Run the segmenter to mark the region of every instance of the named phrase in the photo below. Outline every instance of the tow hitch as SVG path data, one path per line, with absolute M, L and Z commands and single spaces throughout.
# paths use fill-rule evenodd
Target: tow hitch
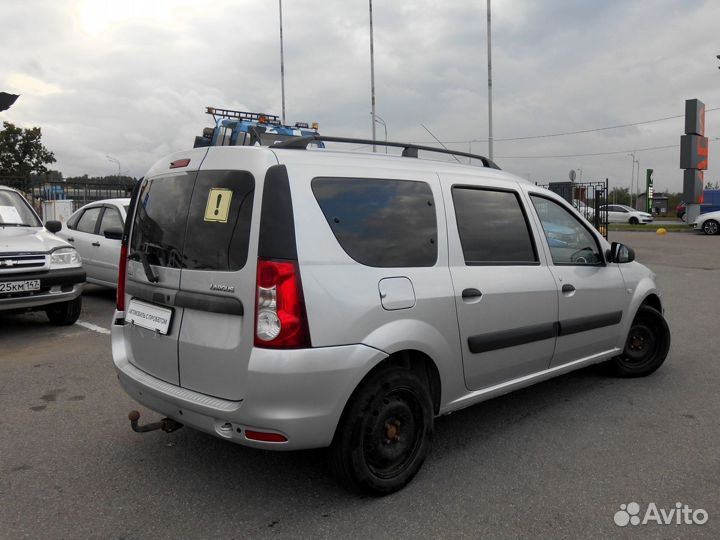
M 183 427 L 183 424 L 169 418 L 165 418 L 157 422 L 151 423 L 141 426 L 137 423 L 140 417 L 140 413 L 133 409 L 128 415 L 133 431 L 140 433 L 157 430 L 161 430 L 167 433 L 173 432 Z

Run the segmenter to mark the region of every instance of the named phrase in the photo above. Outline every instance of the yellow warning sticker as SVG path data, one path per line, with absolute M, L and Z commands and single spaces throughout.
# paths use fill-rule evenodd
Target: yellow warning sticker
M 223 188 L 211 188 L 208 196 L 204 218 L 204 221 L 213 222 L 227 223 L 229 214 L 233 191 Z

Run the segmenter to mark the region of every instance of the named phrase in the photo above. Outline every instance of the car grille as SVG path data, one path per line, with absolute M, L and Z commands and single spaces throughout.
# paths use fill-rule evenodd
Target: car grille
M 20 254 L 0 254 L 0 273 L 15 272 L 30 269 L 38 269 L 44 267 L 46 263 L 46 254 L 42 253 L 24 253 Z

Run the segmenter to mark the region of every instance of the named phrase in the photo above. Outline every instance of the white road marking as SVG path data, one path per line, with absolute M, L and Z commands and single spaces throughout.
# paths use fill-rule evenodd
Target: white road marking
M 83 327 L 87 329 L 98 333 L 107 335 L 111 334 L 111 330 L 96 325 L 94 324 L 83 321 L 77 321 L 75 324 Z

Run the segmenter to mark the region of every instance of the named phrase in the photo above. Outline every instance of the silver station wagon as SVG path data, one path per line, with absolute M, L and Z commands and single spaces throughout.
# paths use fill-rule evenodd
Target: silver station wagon
M 635 261 L 631 248 L 606 241 L 565 199 L 499 169 L 487 159 L 474 155 L 483 167 L 417 157 L 430 149 L 401 143 L 402 156 L 308 148 L 319 142 L 368 142 L 315 135 L 267 147 L 225 146 L 198 148 L 171 155 L 155 164 L 133 193 L 123 237 L 117 307 L 112 326 L 112 355 L 121 385 L 132 398 L 166 418 L 140 426 L 136 410 L 129 414 L 135 431 L 174 430 L 184 425 L 245 446 L 275 450 L 329 447 L 329 464 L 341 483 L 353 490 L 378 495 L 402 489 L 418 471 L 428 452 L 436 417 L 591 364 L 605 362 L 610 372 L 623 378 L 649 375 L 663 363 L 671 342 L 654 273 Z

